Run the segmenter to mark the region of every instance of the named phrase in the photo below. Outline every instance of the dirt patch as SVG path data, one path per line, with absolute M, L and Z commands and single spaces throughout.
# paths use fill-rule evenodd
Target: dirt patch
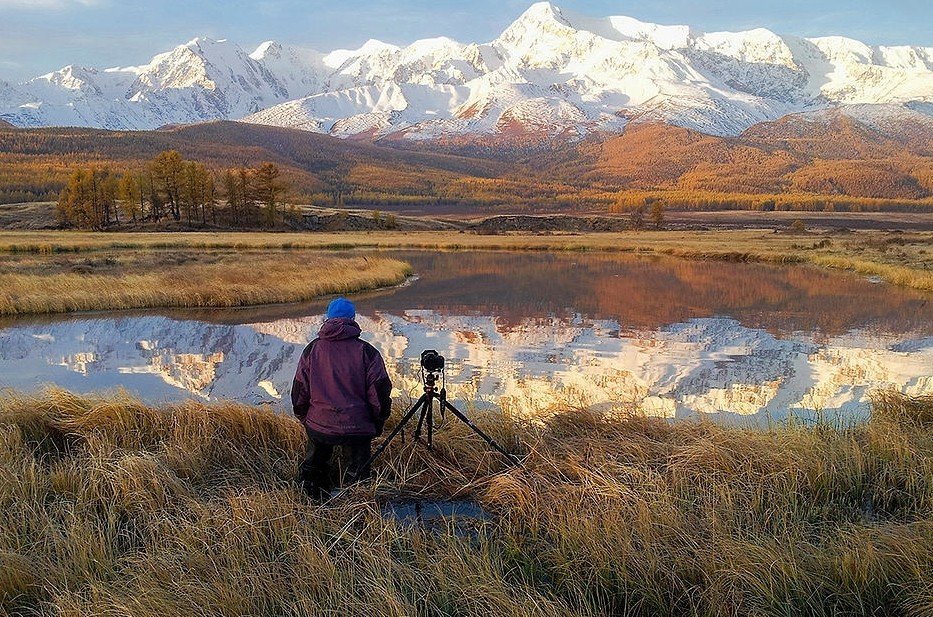
M 429 217 L 410 217 L 377 210 L 358 210 L 306 207 L 302 211 L 298 227 L 303 230 L 312 231 L 387 231 L 391 230 L 412 231 L 437 231 L 457 229 L 457 224 Z
M 536 232 L 572 232 L 576 233 L 595 232 L 612 232 L 623 231 L 629 228 L 629 223 L 627 219 L 616 217 L 553 215 L 536 216 L 532 215 L 507 215 L 490 217 L 469 225 L 467 229 L 480 233 Z
M 36 202 L 32 203 L 0 204 L 0 229 L 21 230 L 57 229 L 61 227 L 57 219 L 55 204 L 51 202 Z

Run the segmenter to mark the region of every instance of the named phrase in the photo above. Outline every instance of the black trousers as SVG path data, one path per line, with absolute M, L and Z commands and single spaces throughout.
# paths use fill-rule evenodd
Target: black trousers
M 308 436 L 305 456 L 299 468 L 298 481 L 304 490 L 313 496 L 320 497 L 328 492 L 336 485 L 350 484 L 368 478 L 370 470 L 366 465 L 371 454 L 372 439 L 356 438 L 341 440 L 324 440 L 306 429 Z M 341 448 L 341 455 L 338 459 L 338 466 L 335 470 L 331 464 L 336 447 Z

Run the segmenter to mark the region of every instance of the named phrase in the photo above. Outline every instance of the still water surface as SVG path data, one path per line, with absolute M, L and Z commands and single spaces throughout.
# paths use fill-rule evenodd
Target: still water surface
M 447 357 L 450 395 L 466 406 L 494 406 L 528 414 L 569 407 L 624 408 L 674 418 L 706 414 L 728 419 L 829 416 L 864 417 L 870 391 L 883 386 L 916 395 L 933 393 L 933 296 L 873 283 L 862 277 L 804 267 L 785 267 L 600 254 L 456 253 L 400 252 L 414 267 L 418 278 L 405 286 L 357 297 L 363 336 L 383 351 L 402 400 L 421 393 L 416 361 L 422 349 L 435 348 Z M 325 302 L 236 310 L 123 312 L 0 321 L 0 386 L 29 391 L 48 383 L 79 392 L 121 387 L 151 403 L 191 398 L 265 402 L 287 409 L 289 389 L 298 355 L 322 323 Z

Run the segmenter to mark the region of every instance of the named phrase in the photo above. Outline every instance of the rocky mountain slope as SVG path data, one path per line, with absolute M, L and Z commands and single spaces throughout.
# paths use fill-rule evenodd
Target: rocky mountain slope
M 737 135 L 756 124 L 796 113 L 818 114 L 837 107 L 891 130 L 909 130 L 911 116 L 933 115 L 933 47 L 873 47 L 842 36 L 806 39 L 764 30 L 703 33 L 686 26 L 660 26 L 625 17 L 589 18 L 545 2 L 534 4 L 492 42 L 463 44 L 446 38 L 420 40 L 403 48 L 373 40 L 358 49 L 323 53 L 267 41 L 250 54 L 230 41 L 197 39 L 155 57 L 146 65 L 102 70 L 70 66 L 18 85 L 0 83 L 0 118 L 21 127 L 60 125 L 145 130 L 168 124 L 233 119 L 351 137 L 501 144 L 527 144 L 577 139 L 594 132 L 617 133 L 630 122 L 664 122 L 718 136 Z

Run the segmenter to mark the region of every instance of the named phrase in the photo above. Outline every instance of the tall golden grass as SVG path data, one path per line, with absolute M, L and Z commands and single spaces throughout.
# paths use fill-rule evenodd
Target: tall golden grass
M 187 263 L 139 269 L 133 267 L 106 273 L 50 272 L 0 273 L 0 315 L 157 307 L 225 307 L 301 301 L 328 294 L 346 293 L 399 284 L 410 274 L 410 267 L 401 261 L 379 257 L 334 257 L 304 252 L 282 252 L 278 253 L 241 253 L 223 256 L 209 263 Z
M 187 403 L 154 410 L 124 396 L 79 396 L 55 390 L 30 397 L 9 395 L 0 405 L 0 612 L 33 615 L 363 615 L 931 615 L 933 605 L 933 398 L 910 399 L 890 393 L 877 396 L 870 421 L 846 427 L 789 425 L 757 430 L 697 422 L 670 423 L 641 417 L 613 418 L 581 411 L 559 414 L 543 425 L 527 425 L 507 416 L 477 413 L 478 423 L 526 458 L 523 468 L 510 469 L 457 422 L 438 433 L 436 454 L 396 443 L 377 467 L 375 482 L 352 489 L 330 504 L 312 504 L 290 484 L 303 444 L 303 432 L 295 420 L 240 405 Z M 392 499 L 469 497 L 481 502 L 491 519 L 425 529 L 382 517 L 379 504 Z

